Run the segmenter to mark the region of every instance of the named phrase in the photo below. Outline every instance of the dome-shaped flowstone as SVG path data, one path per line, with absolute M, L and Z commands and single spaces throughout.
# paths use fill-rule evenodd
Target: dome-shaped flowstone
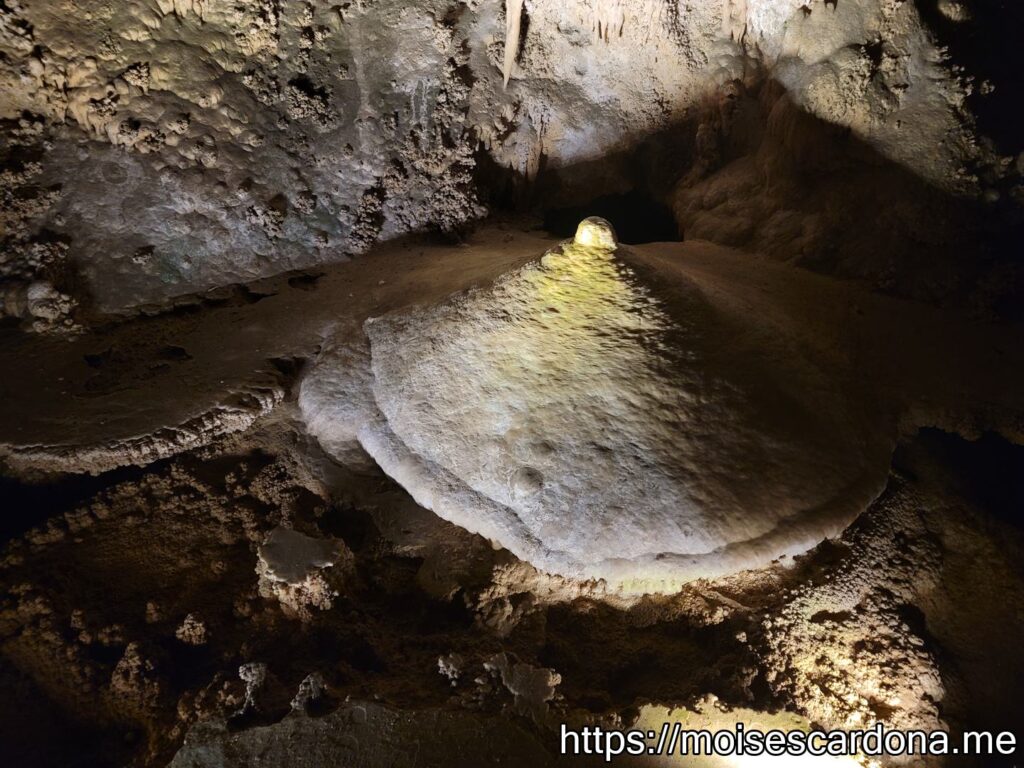
M 576 578 L 604 578 L 625 589 L 660 591 L 697 577 L 712 577 L 764 564 L 784 554 L 796 554 L 841 531 L 878 493 L 887 475 L 889 443 L 814 365 L 777 339 L 768 339 L 754 317 L 742 323 L 722 312 L 680 274 L 655 272 L 617 244 L 608 222 L 588 218 L 574 238 L 487 288 L 454 296 L 440 304 L 368 320 L 369 376 L 357 370 L 365 355 L 341 345 L 336 355 L 325 355 L 304 384 L 300 404 L 319 415 L 310 427 L 326 446 L 356 438 L 385 471 L 406 488 L 420 504 L 455 523 L 496 541 L 541 569 Z M 361 374 L 370 391 L 352 395 Z

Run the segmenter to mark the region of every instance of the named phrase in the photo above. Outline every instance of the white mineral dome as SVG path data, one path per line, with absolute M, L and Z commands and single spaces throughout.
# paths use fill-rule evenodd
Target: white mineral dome
M 588 217 L 579 224 L 574 239 L 574 243 L 579 246 L 614 250 L 617 246 L 617 239 L 612 225 L 604 219 L 597 217 Z
M 764 565 L 782 555 L 799 553 L 840 532 L 880 491 L 887 473 L 890 443 L 821 371 L 782 340 L 768 336 L 755 321 L 730 318 L 677 273 L 662 274 L 644 265 L 629 248 L 617 247 L 611 226 L 599 219 L 587 219 L 573 239 L 487 288 L 455 296 L 440 304 L 368 320 L 369 374 L 356 363 L 368 357 L 342 344 L 323 356 L 303 386 L 300 403 L 312 431 L 329 447 L 355 440 L 422 505 L 448 520 L 494 540 L 540 569 L 576 578 L 604 578 L 624 589 L 665 590 L 690 580 Z M 373 390 L 354 398 L 354 381 Z

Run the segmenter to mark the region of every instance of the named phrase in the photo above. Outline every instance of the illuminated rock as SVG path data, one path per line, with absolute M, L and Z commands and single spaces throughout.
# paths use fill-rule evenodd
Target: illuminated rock
M 602 220 L 586 220 L 575 238 L 486 288 L 456 296 L 440 304 L 368 320 L 370 377 L 351 364 L 361 356 L 344 351 L 322 359 L 304 384 L 300 405 L 324 446 L 354 439 L 422 505 L 444 518 L 495 541 L 541 569 L 576 578 L 604 578 L 626 590 L 669 590 L 686 581 L 764 565 L 781 556 L 800 553 L 842 530 L 877 495 L 886 478 L 890 445 L 882 430 L 874 430 L 820 370 L 755 322 L 728 316 L 678 273 L 662 274 L 634 261 L 633 251 L 615 246 L 614 233 Z M 352 409 L 352 381 L 368 380 L 375 406 Z
M 612 225 L 604 219 L 597 217 L 588 217 L 579 224 L 574 239 L 574 244 L 583 247 L 607 250 L 614 250 L 617 246 L 617 239 Z

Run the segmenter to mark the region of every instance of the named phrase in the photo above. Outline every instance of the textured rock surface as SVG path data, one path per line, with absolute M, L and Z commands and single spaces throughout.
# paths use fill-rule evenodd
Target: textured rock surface
M 315 538 L 287 528 L 277 527 L 270 532 L 258 550 L 257 572 L 261 596 L 277 598 L 289 612 L 302 618 L 309 618 L 311 609 L 328 610 L 339 593 L 332 584 L 330 577 L 351 568 L 351 554 L 341 540 Z
M 637 589 L 670 589 L 681 581 L 761 566 L 780 556 L 797 554 L 842 530 L 874 498 L 884 482 L 890 445 L 884 420 L 867 421 L 859 404 L 844 398 L 842 382 L 830 378 L 782 338 L 765 345 L 760 330 L 726 321 L 695 285 L 666 274 L 635 273 L 627 255 L 590 236 L 590 225 L 581 225 L 582 239 L 566 243 L 488 289 L 457 297 L 437 307 L 368 321 L 374 398 L 386 422 L 371 420 L 355 429 L 364 448 L 423 505 L 451 521 L 498 542 L 540 568 L 573 577 L 602 578 Z
M 787 563 L 691 584 L 668 596 L 627 596 L 603 583 L 556 578 L 425 510 L 371 464 L 344 428 L 377 400 L 353 397 L 351 368 L 370 351 L 351 352 L 368 317 L 429 311 L 453 295 L 490 297 L 554 242 L 520 231 L 492 227 L 474 234 L 469 246 L 393 245 L 371 258 L 306 275 L 289 275 L 170 312 L 64 338 L 3 329 L 0 436 L 11 447 L 60 444 L 70 451 L 50 485 L 2 480 L 8 540 L 0 558 L 0 681 L 13 695 L 0 698 L 4 748 L 21 765 L 166 765 L 197 721 L 214 721 L 197 729 L 189 757 L 245 765 L 256 742 L 284 750 L 280 736 L 295 727 L 309 743 L 288 755 L 298 761 L 317 750 L 353 752 L 300 714 L 326 715 L 345 699 L 372 700 L 404 723 L 451 712 L 453 750 L 475 755 L 480 725 L 500 721 L 551 750 L 556 737 L 543 722 L 630 724 L 644 702 L 687 709 L 708 693 L 753 712 L 786 710 L 832 728 L 860 721 L 1021 730 L 1016 702 L 1024 676 L 1019 661 L 1022 547 L 1012 505 L 997 516 L 968 496 L 989 494 L 1024 473 L 999 452 L 973 460 L 996 472 L 966 491 L 940 483 L 971 462 L 960 457 L 902 464 L 887 493 L 839 538 Z M 975 439 L 987 430 L 1024 442 L 1020 330 L 971 322 L 955 312 L 871 294 L 851 284 L 704 243 L 649 244 L 623 253 L 648 308 L 673 285 L 702 296 L 722 328 L 761 329 L 760 353 L 791 361 L 792 344 L 868 396 L 895 436 L 931 424 Z M 109 451 L 110 472 L 83 478 L 80 445 L 117 445 L 128 436 L 156 434 L 237 391 L 279 392 L 271 409 L 239 433 L 208 433 L 165 459 L 138 469 L 133 452 Z M 260 589 L 258 549 L 279 525 L 320 541 L 341 539 L 352 553 L 352 568 L 323 592 L 283 595 Z M 407 754 L 410 743 L 397 737 L 377 753 L 384 760 Z M 438 674 L 438 658 L 458 659 L 456 680 Z M 320 453 L 314 436 L 342 459 L 342 467 Z M 327 596 L 331 605 L 311 605 L 305 598 Z
M 183 423 L 158 429 L 152 433 L 88 445 L 0 445 L 0 458 L 11 471 L 24 475 L 57 473 L 69 471 L 95 474 L 132 464 L 142 466 L 187 450 L 203 446 L 222 436 L 247 430 L 259 418 L 269 413 L 283 398 L 283 390 L 269 390 L 242 394 L 227 394 L 225 402 Z
M 171 768 L 226 768 L 263 761 L 287 768 L 315 768 L 327 764 L 343 764 L 385 768 L 395 765 L 396 761 L 415 759 L 415 764 L 429 768 L 444 768 L 457 765 L 507 763 L 545 767 L 555 764 L 554 758 L 537 737 L 508 719 L 465 712 L 404 712 L 391 710 L 374 703 L 351 703 L 321 719 L 291 718 L 273 726 L 232 734 L 221 724 L 206 724 L 191 731 L 185 745 L 170 764 Z M 304 744 L 304 748 L 296 750 L 295 744 Z
M 465 67 L 464 35 L 454 36 L 459 14 L 443 3 L 324 6 L 267 0 L 244 5 L 228 2 L 148 2 L 4 7 L 4 25 L 21 33 L 5 51 L 3 116 L 38 113 L 54 128 L 38 183 L 61 189 L 61 204 L 49 211 L 45 226 L 72 236 L 74 254 L 101 309 L 115 309 L 359 253 L 379 238 L 429 226 L 448 230 L 479 213 L 468 178 L 473 148 L 463 124 L 468 87 L 459 70 Z
M 544 765 L 557 748 L 556 723 L 656 726 L 676 718 L 726 728 L 731 721 L 845 727 L 883 722 L 892 727 L 1020 728 L 1020 710 L 1014 706 L 1024 674 L 1018 648 L 1024 604 L 1024 584 L 1016 564 L 1024 547 L 1019 527 L 971 499 L 1000 482 L 991 468 L 966 485 L 956 474 L 966 452 L 981 468 L 1000 465 L 1002 455 L 968 443 L 949 456 L 936 435 L 902 446 L 886 493 L 846 533 L 785 566 L 689 585 L 673 595 L 610 604 L 601 590 L 548 577 L 420 509 L 386 478 L 347 475 L 324 464 L 312 473 L 289 428 L 278 425 L 241 435 L 115 483 L 10 540 L 0 559 L 0 678 L 14 695 L 3 700 L 5 750 L 27 765 L 77 759 L 87 764 L 186 765 L 246 766 L 264 749 L 282 766 L 362 759 L 390 765 L 443 734 L 429 758 L 454 767 L 500 752 Z M 253 569 L 266 534 L 281 524 L 319 538 L 341 536 L 354 553 L 355 574 L 331 607 L 297 623 L 278 599 L 261 596 Z M 81 734 L 46 710 L 86 712 L 89 731 Z M 438 674 L 439 656 L 458 666 L 454 679 Z M 72 755 L 58 754 L 66 739 L 45 738 L 56 732 L 75 739 Z M 710 693 L 720 702 L 712 709 L 701 704 Z
M 731 707 L 745 707 L 747 724 L 780 707 L 828 728 L 882 722 L 893 726 L 1019 729 L 1020 643 L 1024 589 L 1018 570 L 1021 535 L 1010 510 L 976 502 L 1021 474 L 998 453 L 975 456 L 985 474 L 971 485 L 948 487 L 965 458 L 944 455 L 925 441 L 899 459 L 887 490 L 849 530 L 792 563 L 689 585 L 673 595 L 626 599 L 601 584 L 554 578 L 423 510 L 384 475 L 342 469 L 319 455 L 287 402 L 247 430 L 142 469 L 100 477 L 84 490 L 4 486 L 13 534 L 0 559 L 0 680 L 18 695 L 4 698 L 5 750 L 25 765 L 67 762 L 166 765 L 190 731 L 178 764 L 243 765 L 260 749 L 280 750 L 281 762 L 359 755 L 386 761 L 408 754 L 410 731 L 433 722 L 452 748 L 430 753 L 454 767 L 502 742 L 478 734 L 511 731 L 509 751 L 542 765 L 558 741 L 545 722 L 598 722 L 615 726 L 678 716 L 643 705 L 690 708 L 709 692 Z M 720 249 L 666 246 L 644 250 L 680 261 L 708 295 L 726 285 L 732 301 L 773 329 L 785 316 L 806 330 L 805 315 L 821 325 L 807 340 L 819 348 L 840 349 L 889 398 L 918 420 L 945 418 L 965 432 L 987 423 L 949 406 L 977 374 L 1006 363 L 999 341 L 986 370 L 980 336 L 961 338 L 920 307 L 853 292 L 849 286 L 764 261 L 752 271 L 749 260 Z M 256 568 L 266 535 L 279 526 L 318 540 L 342 539 L 353 554 L 351 573 L 332 585 L 332 603 L 295 621 L 296 611 L 274 594 L 262 594 Z M 246 306 L 247 328 L 260 321 L 285 334 L 283 318 L 294 315 L 288 293 Z M 344 714 L 377 694 L 382 716 L 367 717 L 368 732 Z M 229 353 L 232 340 L 215 314 L 210 323 L 221 354 Z M 911 337 L 893 339 L 866 329 L 895 320 Z M 962 371 L 937 376 L 952 356 L 967 360 L 966 349 L 978 357 Z M 86 713 L 89 730 L 80 733 L 60 712 Z M 928 365 L 927 337 L 950 344 Z M 327 276 L 320 287 L 328 309 L 338 306 Z M 1007 403 L 1007 394 L 989 387 L 980 399 Z M 305 717 L 334 711 L 347 695 L 354 699 L 328 720 Z M 884 348 L 908 349 L 917 341 L 914 355 L 892 356 Z M 1013 426 L 997 409 L 983 418 Z M 438 674 L 439 657 L 459 674 Z M 328 312 L 323 327 L 334 328 L 336 313 Z M 331 401 L 318 412 L 327 424 Z M 60 753 L 72 737 L 74 754 Z
M 495 0 L 321 4 L 290 0 L 268 0 L 240 5 L 226 0 L 139 0 L 119 4 L 90 0 L 76 4 L 8 2 L 0 12 L 1 129 L 11 146 L 3 157 L 3 312 L 38 330 L 71 329 L 92 311 L 123 311 L 183 294 L 346 258 L 380 240 L 423 229 L 453 232 L 485 213 L 479 201 L 510 185 L 519 195 L 575 201 L 647 185 L 637 170 L 676 180 L 721 150 L 721 127 L 701 116 L 707 104 L 731 95 L 756 72 L 781 84 L 802 111 L 848 130 L 882 156 L 946 192 L 1005 195 L 1020 181 L 1014 158 L 977 139 L 969 94 L 986 91 L 935 42 L 913 2 L 799 0 L 583 0 L 508 4 Z M 694 218 L 682 209 L 679 220 L 686 229 Z M 869 261 L 859 271 L 876 275 L 880 269 Z M 814 138 L 796 133 L 797 146 Z

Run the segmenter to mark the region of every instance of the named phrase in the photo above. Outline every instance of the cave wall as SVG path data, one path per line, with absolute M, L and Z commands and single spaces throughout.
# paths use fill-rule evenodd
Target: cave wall
M 848 130 L 883 157 L 951 195 L 976 195 L 983 187 L 975 168 L 1009 160 L 986 156 L 963 104 L 972 84 L 951 68 L 911 0 L 535 0 L 506 3 L 495 0 L 363 0 L 334 3 L 276 0 L 240 4 L 226 0 L 55 0 L 39 4 L 10 0 L 0 6 L 0 114 L 3 130 L 3 314 L 27 319 L 36 330 L 73 329 L 84 311 L 122 312 L 177 296 L 358 255 L 378 241 L 425 229 L 453 233 L 487 214 L 487 188 L 499 175 L 526 189 L 541 179 L 553 198 L 574 203 L 596 194 L 628 191 L 635 183 L 635 150 L 655 141 L 681 150 L 659 172 L 681 179 L 702 161 L 700 123 L 708 105 L 758 70 L 780 83 L 800 110 Z

